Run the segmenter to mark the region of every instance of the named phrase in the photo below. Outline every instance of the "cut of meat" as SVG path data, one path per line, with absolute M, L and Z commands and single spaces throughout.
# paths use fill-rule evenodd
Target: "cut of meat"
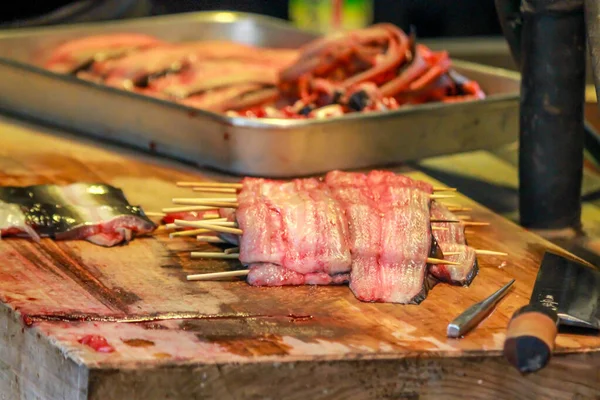
M 469 285 L 477 273 L 478 269 L 475 250 L 467 245 L 444 242 L 438 244 L 443 252 L 459 253 L 457 254 L 445 255 L 444 258 L 454 262 L 457 262 L 461 265 L 432 265 L 430 269 L 431 274 L 443 282 L 461 285 Z
M 133 51 L 161 44 L 162 42 L 154 37 L 142 34 L 130 33 L 120 33 L 116 34 L 112 34 L 92 36 L 74 40 L 65 43 L 55 49 L 45 63 L 45 67 L 53 72 L 62 73 L 73 73 L 89 65 L 95 61 L 101 61 L 118 57 L 125 55 Z
M 60 240 L 86 240 L 102 246 L 113 246 L 120 243 L 130 241 L 134 235 L 143 235 L 151 232 L 156 228 L 155 224 L 144 216 L 138 207 L 130 206 L 59 206 L 51 204 L 37 204 L 29 209 L 25 214 L 27 224 L 32 227 L 43 237 L 50 237 Z
M 454 243 L 465 244 L 464 224 L 460 223 L 436 223 L 436 225 L 445 228 L 445 230 L 436 230 L 434 235 L 438 243 Z M 433 202 L 431 208 L 431 219 L 454 220 L 458 220 L 458 217 L 444 206 L 437 202 Z
M 258 60 L 262 58 L 264 63 L 268 63 L 277 69 L 294 60 L 295 52 L 288 50 L 259 50 L 253 47 L 237 43 L 222 41 L 199 41 L 176 44 L 167 44 L 136 52 L 120 59 L 97 63 L 93 66 L 92 71 L 105 79 L 105 83 L 112 86 L 129 89 L 139 86 L 145 87 L 154 79 L 161 77 L 168 73 L 183 71 L 196 65 L 217 60 Z M 224 75 L 228 74 L 224 67 Z
M 333 171 L 327 174 L 325 181 L 341 204 L 348 216 L 350 231 L 350 246 L 352 254 L 352 266 L 350 287 L 356 297 L 363 301 L 388 302 L 407 304 L 422 302 L 431 284 L 427 280 L 427 258 L 431 250 L 432 239 L 430 227 L 429 194 L 421 189 L 419 182 L 389 173 L 375 171 L 369 175 Z
M 248 107 L 248 106 L 260 104 L 274 100 L 277 96 L 277 90 L 272 87 L 265 87 L 264 85 L 252 83 L 217 88 L 197 95 L 188 97 L 179 101 L 180 103 L 188 106 L 215 112 L 223 112 L 227 110 L 235 110 Z
M 350 277 L 350 273 L 344 273 L 332 275 L 322 272 L 302 274 L 276 265 L 275 264 L 255 264 L 251 266 L 248 274 L 247 281 L 250 285 L 257 286 L 286 286 L 309 285 L 340 285 L 348 283 Z
M 250 61 L 239 58 L 239 59 L 220 61 L 205 61 L 196 63 L 177 74 L 173 74 L 157 79 L 150 83 L 150 89 L 176 99 L 183 99 L 192 95 L 219 88 L 249 84 L 257 84 L 263 86 L 276 87 L 278 80 L 278 70 L 276 65 L 258 61 Z
M 372 171 L 368 174 L 331 171 L 322 179 L 297 179 L 290 181 L 277 181 L 255 178 L 245 178 L 237 195 L 238 209 L 219 209 L 220 217 L 236 223 L 243 233 L 239 235 L 219 234 L 224 240 L 239 246 L 240 261 L 249 268 L 247 282 L 255 286 L 312 285 L 331 285 L 349 283 L 354 296 L 363 301 L 417 304 L 424 300 L 430 288 L 438 282 L 469 283 L 477 273 L 475 251 L 466 245 L 462 223 L 441 223 L 448 229 L 431 231 L 431 218 L 457 220 L 456 216 L 442 205 L 431 201 L 433 186 L 428 183 L 385 171 Z M 458 265 L 428 265 L 429 256 L 456 262 Z
M 459 265 L 432 265 L 430 269 L 431 274 L 438 279 L 443 282 L 461 285 L 469 285 L 478 272 L 478 266 L 475 251 L 467 245 L 464 232 L 464 224 L 460 223 L 436 223 L 434 224 L 447 230 L 435 230 L 433 234 L 439 246 L 443 253 L 454 253 L 458 252 L 459 254 L 444 255 L 444 259 L 459 263 Z M 433 201 L 431 208 L 431 219 L 457 220 L 457 216 L 450 211 L 445 206 Z
M 53 185 L 39 185 L 23 187 L 0 187 L 0 222 L 3 235 L 18 235 L 24 232 L 35 238 L 39 236 L 55 238 L 61 240 L 83 239 L 102 246 L 111 246 L 128 241 L 135 235 L 151 233 L 157 226 L 148 219 L 140 208 L 129 204 L 122 191 L 109 185 L 101 184 L 77 183 L 63 186 Z
M 167 44 L 136 52 L 124 58 L 97 63 L 91 67 L 93 73 L 100 76 L 104 79 L 104 83 L 110 86 L 131 90 L 138 86 L 146 86 L 149 79 L 163 75 L 166 73 L 179 71 L 193 55 L 193 51 L 189 46 L 175 45 Z
M 347 223 L 338 203 L 331 195 L 327 186 L 315 179 L 299 179 L 288 182 L 280 182 L 248 178 L 243 181 L 244 187 L 238 197 L 239 205 L 235 215 L 240 228 L 245 232 L 240 238 L 240 260 L 244 265 L 269 264 L 288 269 L 303 275 L 317 273 L 333 275 L 350 271 L 351 260 L 347 240 Z

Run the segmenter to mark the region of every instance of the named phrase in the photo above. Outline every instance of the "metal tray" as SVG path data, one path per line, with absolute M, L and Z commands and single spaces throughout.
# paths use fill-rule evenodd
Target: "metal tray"
M 515 72 L 454 60 L 457 71 L 479 82 L 489 97 L 482 101 L 453 104 L 426 104 L 388 112 L 348 115 L 327 120 L 258 120 L 228 117 L 52 73 L 35 66 L 46 50 L 68 39 L 92 34 L 123 31 L 147 33 L 167 40 L 226 39 L 261 46 L 284 47 L 298 46 L 314 38 L 314 34 L 298 30 L 276 19 L 243 13 L 215 12 L 202 12 L 105 23 L 84 24 L 65 27 L 37 28 L 0 33 L 0 109 L 12 114 L 98 138 L 116 142 L 195 164 L 235 174 L 286 177 L 314 174 L 333 169 L 349 169 L 381 166 L 433 156 L 480 149 L 490 149 L 515 141 L 518 133 L 518 106 L 519 76 Z

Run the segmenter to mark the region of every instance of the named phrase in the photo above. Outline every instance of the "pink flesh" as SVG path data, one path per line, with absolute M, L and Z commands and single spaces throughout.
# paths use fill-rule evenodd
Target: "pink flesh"
M 184 46 L 164 45 L 145 50 L 136 52 L 124 58 L 97 63 L 91 68 L 94 73 L 105 77 L 105 83 L 110 86 L 120 87 L 124 87 L 149 75 L 160 73 L 171 69 L 175 70 L 181 67 L 188 60 L 185 58 L 191 56 L 191 50 Z
M 349 271 L 351 262 L 347 239 L 347 224 L 338 203 L 332 198 L 328 188 L 316 179 L 299 179 L 284 183 L 259 179 L 247 178 L 243 180 L 244 187 L 238 197 L 239 206 L 236 212 L 236 218 L 240 227 L 244 232 L 240 240 L 240 261 L 246 265 L 269 263 L 283 267 L 302 274 L 323 272 L 330 275 Z
M 255 65 L 240 61 L 229 61 L 227 62 L 212 62 L 200 63 L 177 74 L 170 75 L 156 80 L 150 85 L 152 89 L 176 98 L 185 98 L 193 94 L 221 87 L 246 84 L 252 83 L 273 86 L 277 84 L 277 70 L 266 66 L 254 64 Z
M 56 72 L 67 72 L 78 66 L 80 63 L 92 58 L 99 53 L 112 52 L 119 49 L 126 49 L 130 50 L 137 49 L 162 43 L 161 41 L 154 37 L 142 34 L 130 33 L 120 33 L 116 34 L 112 34 L 92 36 L 74 40 L 65 43 L 55 49 L 46 62 L 45 67 Z
M 248 83 L 232 86 L 218 88 L 196 95 L 191 96 L 181 100 L 180 103 L 192 107 L 217 112 L 223 112 L 237 107 L 232 106 L 240 101 L 240 99 L 255 92 L 260 92 L 263 88 L 262 84 Z M 273 97 L 269 92 L 268 99 L 272 99 Z
M 100 63 L 94 69 L 95 73 L 106 76 L 106 84 L 121 87 L 125 82 L 135 81 L 149 74 L 154 74 L 181 66 L 190 65 L 209 60 L 238 59 L 260 59 L 278 66 L 284 65 L 292 59 L 294 52 L 289 50 L 263 50 L 256 56 L 258 49 L 253 47 L 237 43 L 222 41 L 201 41 L 171 45 L 167 45 L 135 53 L 122 59 Z
M 154 230 L 154 226 L 139 218 L 132 216 L 115 216 L 110 214 L 110 207 L 91 207 L 85 208 L 81 207 L 79 212 L 86 212 L 85 217 L 86 225 L 62 234 L 55 236 L 59 240 L 85 240 L 101 246 L 110 247 L 123 242 L 127 242 L 131 240 L 134 234 L 139 235 L 148 234 Z
M 375 171 L 369 175 L 332 171 L 324 178 L 342 205 L 349 219 L 351 249 L 353 257 L 350 287 L 357 298 L 364 301 L 389 302 L 406 304 L 421 301 L 426 293 L 425 277 L 427 269 L 426 259 L 430 253 L 431 239 L 429 208 L 429 194 L 419 188 L 424 185 L 411 179 L 390 173 Z
M 464 233 L 464 225 L 461 223 L 435 223 L 435 226 L 443 227 L 448 230 L 434 230 L 433 234 L 437 242 L 443 253 L 448 252 L 460 252 L 460 254 L 444 256 L 444 259 L 460 263 L 460 265 L 432 265 L 430 270 L 431 274 L 441 281 L 450 283 L 461 284 L 468 284 L 476 272 L 476 254 L 474 250 L 466 245 L 466 241 Z M 433 201 L 431 208 L 431 219 L 439 219 L 456 220 L 457 216 L 442 205 Z
M 444 265 L 440 264 L 431 266 L 430 270 L 431 274 L 441 281 L 444 282 L 464 285 L 469 283 L 476 272 L 475 266 L 476 260 L 476 254 L 473 248 L 466 245 L 446 242 L 438 243 L 443 253 L 450 252 L 457 252 L 460 254 L 452 255 L 444 255 L 444 259 L 451 261 L 460 263 L 460 265 Z
M 340 285 L 349 282 L 349 273 L 333 275 L 322 272 L 303 274 L 272 264 L 266 264 L 256 264 L 251 267 L 247 279 L 249 284 L 255 286 L 287 286 L 310 285 Z

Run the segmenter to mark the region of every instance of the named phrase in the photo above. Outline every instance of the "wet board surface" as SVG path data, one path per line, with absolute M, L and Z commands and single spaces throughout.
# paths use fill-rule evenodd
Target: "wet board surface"
M 468 289 L 438 283 L 420 305 L 371 304 L 358 302 L 347 287 L 307 287 L 255 288 L 238 279 L 220 282 L 186 282 L 186 274 L 237 268 L 236 262 L 189 260 L 190 250 L 211 248 L 189 239 L 170 239 L 164 231 L 147 238 L 138 238 L 127 245 L 105 249 L 83 241 L 35 243 L 25 239 L 0 240 L 0 394 L 0 399 L 190 399 L 197 398 L 384 399 L 491 398 L 528 399 L 532 398 L 577 399 L 599 398 L 600 336 L 560 335 L 557 340 L 557 354 L 545 370 L 524 378 L 511 369 L 501 354 L 507 324 L 513 312 L 528 301 L 543 252 L 556 247 L 460 195 L 450 201 L 472 208 L 472 220 L 492 222 L 489 227 L 470 227 L 466 238 L 474 248 L 509 252 L 509 257 L 478 256 L 480 272 Z M 191 191 L 175 187 L 175 180 L 233 180 L 217 173 L 196 171 L 177 164 L 3 119 L 0 137 L 0 185 L 17 185 L 102 181 L 123 189 L 132 204 L 141 204 L 147 212 L 170 206 L 172 197 L 190 196 Z M 446 324 L 469 306 L 487 296 L 515 277 L 514 289 L 479 327 L 460 340 L 446 338 Z M 88 335 L 101 335 L 115 351 L 102 352 L 79 342 Z M 421 173 L 408 172 L 414 178 L 429 179 Z

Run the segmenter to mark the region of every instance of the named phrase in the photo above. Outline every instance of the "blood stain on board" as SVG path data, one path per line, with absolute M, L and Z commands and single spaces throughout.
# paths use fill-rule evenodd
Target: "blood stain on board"
M 93 349 L 97 352 L 108 353 L 114 352 L 115 350 L 107 341 L 103 336 L 97 335 L 86 335 L 79 339 L 78 342 L 89 347 Z

